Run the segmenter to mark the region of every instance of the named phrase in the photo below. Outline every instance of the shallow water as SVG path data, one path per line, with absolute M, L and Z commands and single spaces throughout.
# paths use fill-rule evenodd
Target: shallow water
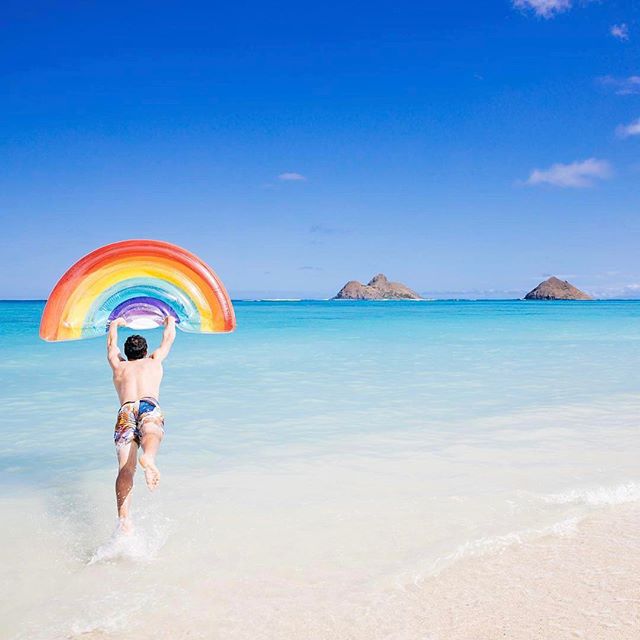
M 0 614 L 11 638 L 69 638 L 190 637 L 197 638 L 372 637 L 372 611 L 411 611 L 412 591 L 467 557 L 490 554 L 550 536 L 570 537 L 585 517 L 640 499 L 637 369 L 640 353 L 640 302 L 534 303 L 514 302 L 238 302 L 238 332 L 221 336 L 179 335 L 166 369 L 161 401 L 168 423 L 161 457 L 162 485 L 158 494 L 148 495 L 139 475 L 134 496 L 136 531 L 130 539 L 114 538 L 114 456 L 111 436 L 117 405 L 101 339 L 49 345 L 36 338 L 41 303 L 0 303 L 0 396 L 5 416 L 0 453 L 0 488 L 5 524 L 0 534 L 0 557 L 3 568 Z M 148 333 L 151 344 L 159 342 L 159 331 Z

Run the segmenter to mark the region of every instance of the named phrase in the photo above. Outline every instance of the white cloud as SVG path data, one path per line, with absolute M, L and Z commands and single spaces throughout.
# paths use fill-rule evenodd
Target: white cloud
M 278 175 L 278 179 L 284 181 L 305 181 L 306 177 L 300 173 L 294 172 L 285 172 Z
M 619 137 L 623 138 L 640 135 L 640 117 L 638 119 L 626 125 L 621 125 L 616 128 L 616 133 Z
M 630 283 L 628 284 L 623 284 L 599 289 L 591 289 L 597 298 L 618 299 L 636 299 L 640 298 L 640 283 Z
M 547 19 L 551 18 L 557 14 L 567 11 L 572 8 L 572 0 L 513 0 L 514 7 L 525 10 L 532 10 L 536 15 Z
M 610 29 L 610 34 L 615 38 L 620 40 L 625 41 L 629 40 L 629 31 L 628 26 L 625 22 L 620 24 L 612 25 Z
M 594 182 L 599 179 L 605 179 L 611 176 L 612 172 L 610 164 L 607 161 L 591 158 L 580 162 L 578 161 L 569 164 L 555 163 L 547 170 L 534 169 L 525 184 L 532 186 L 542 184 L 548 184 L 560 187 L 581 188 L 593 186 Z
M 552 273 L 544 273 L 540 276 L 532 276 L 532 279 L 539 280 L 540 277 L 542 277 L 546 279 L 552 277 L 556 277 L 561 280 L 572 280 L 578 277 L 578 274 L 566 274 L 556 272 Z
M 611 87 L 617 95 L 627 95 L 640 94 L 640 75 L 634 75 L 621 78 L 616 78 L 612 76 L 605 76 L 598 79 L 601 84 L 606 87 Z

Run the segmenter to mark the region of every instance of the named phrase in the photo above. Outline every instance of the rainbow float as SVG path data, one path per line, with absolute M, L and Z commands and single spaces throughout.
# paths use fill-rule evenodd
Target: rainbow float
M 173 244 L 151 240 L 129 240 L 108 245 L 94 251 L 79 260 L 60 279 L 49 296 L 41 319 L 40 337 L 47 341 L 60 341 L 81 339 L 104 335 L 110 322 L 121 316 L 131 329 L 153 328 L 163 323 L 167 315 L 173 315 L 180 330 L 191 332 L 214 333 L 233 331 L 236 325 L 233 307 L 223 284 L 211 268 L 195 255 Z

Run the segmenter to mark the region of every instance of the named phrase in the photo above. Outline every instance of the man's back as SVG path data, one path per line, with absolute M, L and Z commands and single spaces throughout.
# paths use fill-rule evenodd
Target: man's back
M 163 368 L 160 360 L 152 357 L 147 357 L 142 359 L 130 361 L 120 361 L 113 369 L 113 381 L 121 404 L 126 402 L 135 401 L 145 397 L 159 398 L 160 385 L 163 375 Z
M 163 375 L 162 361 L 167 356 L 175 337 L 175 323 L 172 317 L 168 317 L 165 322 L 165 327 L 161 344 L 151 355 L 147 357 L 147 344 L 142 336 L 135 335 L 128 338 L 125 346 L 126 360 L 120 353 L 117 342 L 117 328 L 126 324 L 120 317 L 110 324 L 107 340 L 107 350 L 108 360 L 113 372 L 113 381 L 121 404 L 128 402 L 135 402 L 148 396 L 158 401 L 160 386 Z

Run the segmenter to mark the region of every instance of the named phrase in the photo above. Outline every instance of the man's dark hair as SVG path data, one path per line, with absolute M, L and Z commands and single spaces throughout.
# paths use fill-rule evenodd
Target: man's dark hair
M 147 354 L 147 343 L 144 337 L 137 335 L 132 335 L 127 338 L 124 345 L 125 354 L 128 360 L 135 360 L 144 358 Z

